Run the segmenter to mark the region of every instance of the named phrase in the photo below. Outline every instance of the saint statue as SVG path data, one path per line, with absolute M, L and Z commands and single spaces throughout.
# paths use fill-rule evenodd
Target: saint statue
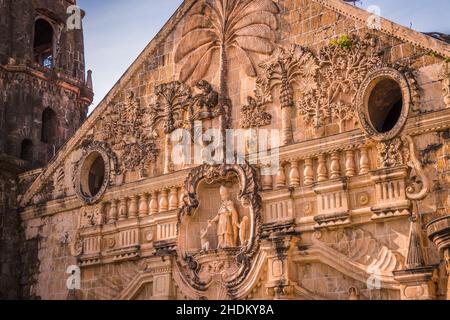
M 209 223 L 213 223 L 217 224 L 218 249 L 225 248 L 236 247 L 239 235 L 239 215 L 230 196 L 229 188 L 225 186 L 221 186 L 220 190 L 221 202 L 221 206 L 216 217 L 212 219 Z

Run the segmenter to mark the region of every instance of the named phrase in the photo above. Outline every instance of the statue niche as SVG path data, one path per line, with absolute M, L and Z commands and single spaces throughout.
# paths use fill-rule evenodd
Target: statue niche
M 230 165 L 210 166 L 206 164 L 192 170 L 186 181 L 186 187 L 185 206 L 179 211 L 178 224 L 177 266 L 187 284 L 200 296 L 214 297 L 216 291 L 224 289 L 231 295 L 247 276 L 251 268 L 252 262 L 258 252 L 259 240 L 261 232 L 261 200 L 259 194 L 260 188 L 258 176 L 254 168 L 247 164 L 243 165 Z
M 199 188 L 200 198 L 200 204 L 197 217 L 192 219 L 196 222 L 191 222 L 191 226 L 198 223 L 200 231 L 194 234 L 200 234 L 200 247 L 195 238 L 190 245 L 189 251 L 195 252 L 201 249 L 201 252 L 206 252 L 210 250 L 215 250 L 237 248 L 248 243 L 249 225 L 248 209 L 239 204 L 237 206 L 233 196 L 237 193 L 235 189 L 226 185 L 216 185 L 210 186 L 202 184 Z M 207 206 L 203 206 L 202 203 L 207 203 Z

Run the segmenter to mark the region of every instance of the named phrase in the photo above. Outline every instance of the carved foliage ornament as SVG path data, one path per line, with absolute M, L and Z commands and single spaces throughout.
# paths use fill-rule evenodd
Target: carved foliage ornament
M 102 119 L 102 132 L 101 137 L 103 141 L 107 141 L 115 152 L 119 155 L 122 169 L 132 171 L 145 169 L 148 162 L 155 163 L 158 154 L 158 150 L 156 146 L 154 134 L 146 124 L 145 117 L 146 113 L 144 108 L 141 107 L 139 99 L 136 98 L 133 92 L 130 92 L 124 103 L 120 103 L 114 106 Z
M 450 62 L 444 62 L 441 73 L 442 81 L 442 86 L 444 99 L 444 103 L 446 108 L 450 108 Z
M 430 185 L 428 177 L 425 173 L 421 162 L 417 157 L 417 151 L 412 137 L 405 135 L 403 137 L 381 142 L 377 146 L 379 164 L 381 168 L 387 168 L 407 165 L 410 169 L 409 178 L 410 176 L 410 183 L 406 190 L 406 195 L 408 199 L 415 200 L 421 200 L 425 198 L 430 190 Z
M 317 57 L 317 61 L 319 68 L 317 76 L 313 80 L 314 85 L 308 84 L 306 88 L 314 86 L 314 90 L 304 90 L 305 94 L 301 98 L 298 105 L 298 111 L 304 118 L 307 123 L 311 123 L 317 128 L 322 126 L 326 119 L 332 118 L 339 121 L 341 128 L 341 132 L 344 130 L 343 125 L 344 121 L 353 119 L 355 114 L 354 104 L 356 99 L 356 95 L 361 84 L 370 72 L 379 68 L 383 65 L 379 53 L 374 51 L 375 41 L 368 34 L 365 39 L 360 39 L 355 35 L 348 38 L 348 45 L 344 46 L 333 43 L 321 49 Z
M 219 254 L 226 254 L 228 261 L 232 257 L 234 267 L 230 267 L 231 272 L 223 271 L 220 281 L 232 297 L 238 286 L 244 281 L 250 270 L 252 260 L 258 252 L 259 242 L 261 231 L 261 199 L 259 194 L 260 190 L 258 175 L 254 168 L 248 164 L 238 165 L 227 165 L 211 166 L 206 164 L 192 170 L 189 175 L 185 184 L 186 192 L 185 203 L 178 216 L 178 223 L 179 237 L 183 237 L 181 230 L 183 225 L 196 213 L 196 210 L 200 205 L 197 192 L 199 184 L 203 181 L 209 184 L 221 183 L 232 181 L 236 176 L 240 187 L 240 191 L 238 198 L 244 207 L 248 207 L 250 214 L 250 233 L 238 251 L 234 250 L 234 248 L 224 249 Z M 177 249 L 177 263 L 184 279 L 192 288 L 198 291 L 206 291 L 211 284 L 213 279 L 206 280 L 199 275 L 200 270 L 206 266 L 202 266 L 203 251 L 199 254 L 189 254 L 183 247 L 180 240 Z

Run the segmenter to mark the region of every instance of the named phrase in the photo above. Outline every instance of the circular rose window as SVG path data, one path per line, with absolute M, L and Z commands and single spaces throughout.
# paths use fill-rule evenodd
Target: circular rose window
M 411 97 L 409 87 L 407 80 L 401 73 L 394 69 L 386 68 L 374 72 L 366 78 L 361 87 L 357 97 L 358 116 L 363 129 L 370 138 L 378 141 L 389 140 L 398 135 L 405 125 L 409 111 L 411 101 Z
M 94 150 L 89 153 L 80 160 L 80 165 L 78 169 L 77 180 L 78 178 L 77 189 L 77 193 L 83 201 L 89 204 L 95 203 L 104 193 L 108 184 L 109 170 L 109 161 L 107 155 L 99 150 Z

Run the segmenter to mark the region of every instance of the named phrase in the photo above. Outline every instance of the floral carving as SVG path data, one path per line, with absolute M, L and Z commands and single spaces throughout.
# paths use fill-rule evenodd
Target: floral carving
M 396 138 L 391 140 L 383 142 L 377 145 L 378 153 L 378 157 L 379 163 L 381 168 L 387 168 L 404 165 L 405 164 L 403 152 L 403 143 L 401 138 Z
M 370 72 L 382 66 L 382 61 L 379 54 L 372 49 L 375 44 L 374 39 L 367 37 L 362 40 L 356 36 L 348 37 L 348 45 L 344 46 L 333 43 L 321 49 L 317 58 L 320 68 L 314 83 L 321 84 L 314 86 L 313 90 L 306 90 L 308 94 L 304 95 L 298 105 L 298 110 L 308 124 L 313 124 L 315 128 L 322 127 L 327 119 L 335 119 L 339 122 L 341 133 L 344 129 L 344 122 L 353 119 L 355 115 L 355 110 L 354 106 L 359 86 Z
M 155 141 L 155 137 L 152 131 L 146 126 L 144 121 L 145 109 L 140 106 L 140 102 L 135 96 L 133 92 L 130 92 L 124 103 L 117 104 L 103 119 L 103 140 L 108 142 L 113 150 L 120 155 L 122 169 L 130 171 L 145 169 L 148 162 L 156 162 L 158 151 Z
M 449 62 L 444 62 L 441 73 L 442 81 L 442 86 L 444 99 L 444 103 L 446 107 L 446 108 L 450 108 L 450 69 Z
M 382 168 L 388 168 L 398 166 L 406 165 L 410 168 L 409 179 L 409 184 L 406 190 L 406 197 L 412 200 L 422 200 L 427 196 L 430 190 L 430 182 L 423 169 L 422 164 L 416 155 L 417 151 L 412 137 L 405 135 L 405 136 L 382 142 L 377 145 L 379 162 Z
M 241 117 L 240 124 L 241 128 L 246 129 L 257 127 L 262 127 L 270 124 L 272 120 L 272 115 L 264 111 L 265 109 L 265 104 L 262 103 L 254 98 L 249 96 L 247 99 L 247 104 L 241 108 Z
M 319 67 L 312 53 L 297 45 L 293 45 L 288 48 L 278 47 L 272 57 L 260 65 L 262 69 L 262 74 L 257 80 L 257 95 L 261 94 L 261 103 L 272 102 L 272 92 L 276 87 L 280 87 L 280 98 L 282 113 L 282 144 L 285 145 L 291 143 L 293 139 L 291 116 L 292 108 L 294 105 L 294 99 L 293 94 L 294 86 L 298 87 L 299 92 L 303 96 L 310 96 L 317 88 L 316 74 Z

